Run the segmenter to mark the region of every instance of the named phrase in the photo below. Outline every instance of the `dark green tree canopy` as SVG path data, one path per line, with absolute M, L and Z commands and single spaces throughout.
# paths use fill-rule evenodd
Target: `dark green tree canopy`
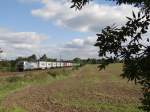
M 37 58 L 35 54 L 32 55 L 28 57 L 27 58 L 28 61 L 32 61 L 33 62 L 37 61 Z
M 73 62 L 80 63 L 81 61 L 81 59 L 77 57 L 73 59 Z
M 45 54 L 38 60 L 43 61 L 47 61 L 48 58 L 46 54 Z

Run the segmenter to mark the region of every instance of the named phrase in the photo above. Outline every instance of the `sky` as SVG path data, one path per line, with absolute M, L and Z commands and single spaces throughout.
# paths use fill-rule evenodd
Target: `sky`
M 0 7 L 0 47 L 4 52 L 1 54 L 1 58 L 8 59 L 13 59 L 19 56 L 28 56 L 34 54 L 40 57 L 45 54 L 52 58 L 60 58 L 60 54 L 63 59 L 72 59 L 76 57 L 85 58 L 98 58 L 98 48 L 94 47 L 94 42 L 95 44 L 97 38 L 96 34 L 101 32 L 102 29 L 106 26 L 116 24 L 119 26 L 125 24 L 126 16 L 131 16 L 132 11 L 138 11 L 138 9 L 130 5 L 123 5 L 117 6 L 114 2 L 110 1 L 100 0 L 96 0 L 87 5 L 80 11 L 74 9 L 70 9 L 71 4 L 70 4 L 69 0 L 1 0 Z

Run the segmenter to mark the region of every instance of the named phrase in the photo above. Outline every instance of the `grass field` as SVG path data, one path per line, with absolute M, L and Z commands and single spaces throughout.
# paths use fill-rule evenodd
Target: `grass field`
M 141 98 L 141 94 L 140 87 L 131 83 L 127 82 L 127 80 L 121 78 L 120 75 L 122 71 L 122 64 L 113 64 L 108 66 L 106 70 L 100 71 L 98 70 L 97 65 L 87 65 L 83 67 L 78 70 L 74 70 L 68 69 L 67 70 L 61 69 L 43 72 L 36 72 L 28 73 L 23 76 L 9 77 L 0 79 L 0 95 L 1 107 L 0 112 L 48 112 L 46 111 L 53 112 L 142 112 L 137 108 L 140 104 L 139 98 Z

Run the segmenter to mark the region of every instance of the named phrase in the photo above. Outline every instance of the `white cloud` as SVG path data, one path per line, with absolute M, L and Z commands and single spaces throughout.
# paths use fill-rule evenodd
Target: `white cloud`
M 94 43 L 96 42 L 96 35 L 94 38 L 94 36 L 82 38 L 76 38 L 69 42 L 64 43 L 66 44 L 60 45 L 52 45 L 54 44 L 50 42 L 49 44 L 43 44 L 45 40 L 49 37 L 36 33 L 37 32 L 19 32 L 8 30 L 9 29 L 0 28 L 0 48 L 5 52 L 2 54 L 3 58 L 15 58 L 18 56 L 26 56 L 30 55 L 34 53 L 38 55 L 36 56 L 40 56 L 45 53 L 46 54 L 50 57 L 55 58 L 59 58 L 59 54 L 60 55 L 65 59 L 71 59 L 75 57 L 86 58 L 91 57 L 97 57 L 97 51 L 98 51 L 96 47 L 94 47 Z
M 61 52 L 59 52 L 63 54 L 61 55 L 66 55 L 63 57 L 70 58 L 78 57 L 83 58 L 98 58 L 98 50 L 94 45 L 96 42 L 96 38 L 97 40 L 96 36 L 90 36 L 92 37 L 87 37 L 80 39 L 82 38 L 77 38 L 72 40 L 72 41 L 67 43 L 60 48 L 60 49 Z
M 96 37 L 92 36 L 94 37 L 88 37 L 83 39 L 79 38 L 74 39 L 70 42 L 69 42 L 64 46 L 67 48 L 83 48 L 87 46 L 94 46 L 94 43 L 96 43 Z
M 41 48 L 40 53 L 37 53 L 41 55 L 45 53 L 46 54 L 50 57 L 52 58 L 56 58 L 60 59 L 60 54 L 62 59 L 72 59 L 76 57 L 85 58 L 98 58 L 98 50 L 94 45 L 96 41 L 96 36 L 89 36 L 91 37 L 77 38 L 76 38 L 70 41 L 60 45 L 53 45 L 52 43 L 48 45 L 42 45 Z
M 93 2 L 83 8 L 83 9 L 79 11 L 73 10 L 75 9 L 70 9 L 70 5 L 68 1 L 66 2 L 63 1 L 65 0 L 41 0 L 41 2 L 43 5 L 43 7 L 37 9 L 33 9 L 31 13 L 32 13 L 33 16 L 36 16 L 44 19 L 45 20 L 51 20 L 57 24 L 58 25 L 71 28 L 72 29 L 77 30 L 82 32 L 86 32 L 90 31 L 94 32 L 98 32 L 99 30 L 107 25 L 111 25 L 115 23 L 120 24 L 124 23 L 125 21 L 125 16 L 130 16 L 132 10 L 137 11 L 138 11 L 138 9 L 130 5 L 112 6 L 102 4 L 98 4 Z
M 47 37 L 43 35 L 39 34 L 35 32 L 17 32 L 2 28 L 0 28 L 0 48 L 2 48 L 4 52 L 5 56 L 7 53 L 7 57 L 11 58 L 19 55 L 27 55 L 34 52 L 35 51 L 39 48 L 41 44 L 40 44 L 42 40 L 46 39 Z
M 81 10 L 79 11 L 74 10 L 76 9 L 70 9 L 70 7 L 69 0 L 21 0 L 19 1 L 26 2 L 39 2 L 43 4 L 43 6 L 39 8 L 35 9 L 34 8 L 31 12 L 32 15 L 43 19 L 44 20 L 53 22 L 61 27 L 66 27 L 77 31 L 84 32 L 97 32 L 101 31 L 101 29 L 108 25 L 112 25 L 115 23 L 119 24 L 118 25 L 122 24 L 126 21 L 125 17 L 127 16 L 131 16 L 133 10 L 137 12 L 139 8 L 136 8 L 130 5 L 110 6 L 105 4 L 98 4 L 94 2 L 92 2 Z M 83 58 L 94 57 L 98 58 L 98 48 L 94 47 L 94 44 L 97 38 L 96 36 L 87 37 L 83 38 L 77 38 L 63 45 L 53 45 L 51 42 L 50 45 L 41 45 L 40 43 L 42 35 L 40 35 L 34 32 L 13 32 L 7 31 L 9 35 L 9 36 L 5 35 L 6 38 L 7 36 L 7 40 L 3 38 L 2 40 L 0 35 L 0 41 L 1 45 L 7 46 L 5 41 L 8 41 L 12 44 L 12 48 L 16 50 L 21 50 L 25 53 L 24 51 L 28 51 L 31 49 L 36 49 L 38 45 L 40 49 L 37 53 L 45 53 L 49 55 L 50 56 L 57 57 L 61 54 L 63 58 L 70 59 L 68 58 L 78 57 Z M 12 37 L 18 39 L 14 40 L 13 41 Z M 29 37 L 29 39 L 25 39 L 25 37 Z M 35 40 L 34 42 L 28 40 Z M 24 40 L 24 42 L 21 41 Z

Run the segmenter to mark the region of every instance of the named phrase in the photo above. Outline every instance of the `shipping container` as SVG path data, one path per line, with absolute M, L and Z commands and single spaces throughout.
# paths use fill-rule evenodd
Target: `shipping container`
M 60 66 L 61 68 L 61 62 L 57 62 L 56 61 L 58 69 Z
M 47 67 L 47 62 L 43 61 L 39 61 L 38 64 L 39 69 L 46 69 Z
M 52 62 L 47 62 L 47 66 L 48 70 L 50 68 L 52 68 Z
M 61 67 L 64 67 L 64 62 L 61 62 Z
M 52 64 L 52 68 L 56 68 L 57 67 L 57 63 L 55 62 L 51 62 Z

